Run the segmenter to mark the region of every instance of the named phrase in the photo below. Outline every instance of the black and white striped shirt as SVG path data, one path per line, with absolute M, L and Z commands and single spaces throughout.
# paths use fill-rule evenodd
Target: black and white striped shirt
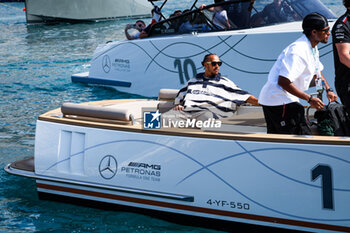
M 219 118 L 226 117 L 233 115 L 236 109 L 236 105 L 241 105 L 252 95 L 247 92 L 241 89 L 230 80 L 220 74 L 209 78 L 205 77 L 204 73 L 200 73 L 194 78 L 190 79 L 187 83 L 179 92 L 175 100 L 175 104 L 180 104 L 184 106 L 184 111 L 188 112 L 192 111 L 209 110 L 217 115 Z

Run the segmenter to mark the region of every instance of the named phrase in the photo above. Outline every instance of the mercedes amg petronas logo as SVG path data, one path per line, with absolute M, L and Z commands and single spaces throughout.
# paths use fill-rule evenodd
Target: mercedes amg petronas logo
M 117 161 L 112 155 L 105 155 L 107 156 L 103 157 L 99 165 L 99 172 L 101 176 L 105 179 L 110 179 L 114 177 L 116 175 L 118 166 Z
M 109 73 L 111 69 L 111 63 L 110 59 L 108 55 L 105 55 L 102 60 L 102 67 L 105 73 Z

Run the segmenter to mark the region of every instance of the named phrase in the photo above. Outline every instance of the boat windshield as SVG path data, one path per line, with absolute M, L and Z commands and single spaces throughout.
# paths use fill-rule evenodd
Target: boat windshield
M 149 36 L 156 36 L 176 34 L 181 34 L 197 32 L 206 32 L 213 31 L 234 30 L 249 28 L 260 27 L 269 25 L 296 21 L 300 21 L 308 14 L 314 12 L 320 13 L 329 19 L 336 19 L 335 14 L 321 3 L 320 0 L 254 0 L 256 1 L 247 0 L 233 1 L 215 0 L 216 4 L 199 7 L 197 6 L 195 10 L 183 10 L 181 14 L 161 21 L 153 25 L 151 30 Z

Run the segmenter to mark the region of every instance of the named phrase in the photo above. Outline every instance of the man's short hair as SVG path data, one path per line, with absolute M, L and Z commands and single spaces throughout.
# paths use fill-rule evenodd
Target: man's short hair
M 350 8 L 350 0 L 343 0 L 343 4 L 346 8 Z
M 137 20 L 136 23 L 143 23 L 141 24 L 146 25 L 144 21 L 142 20 Z
M 310 36 L 313 29 L 314 30 L 320 30 L 328 26 L 328 21 L 326 17 L 319 13 L 315 12 L 313 13 L 311 13 L 304 17 L 302 25 L 303 31 L 303 32 L 306 36 Z
M 205 55 L 203 60 L 202 63 L 203 67 L 204 65 L 204 63 L 208 61 L 210 56 L 214 55 L 217 56 L 216 54 L 213 53 Z

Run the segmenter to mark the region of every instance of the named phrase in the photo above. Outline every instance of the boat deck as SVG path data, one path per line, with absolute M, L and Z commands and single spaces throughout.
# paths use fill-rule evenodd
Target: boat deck
M 11 162 L 11 167 L 15 169 L 17 169 L 29 172 L 34 172 L 34 157 L 29 157 L 31 158 L 27 158 L 20 160 L 16 161 L 12 163 Z
M 151 129 L 143 129 L 142 118 L 143 111 L 153 109 L 157 109 L 161 112 L 165 112 L 172 107 L 172 98 L 166 95 L 157 100 L 151 99 L 129 99 L 109 100 L 76 104 L 65 104 L 60 108 L 48 112 L 39 116 L 39 120 L 79 126 L 132 132 L 191 137 L 211 138 L 233 140 L 272 142 L 297 143 L 339 145 L 350 145 L 350 137 L 326 136 L 317 135 L 317 130 L 313 128 L 314 135 L 292 135 L 270 134 L 266 134 L 266 127 L 262 109 L 260 106 L 239 106 L 235 115 L 229 118 L 222 120 L 222 124 L 220 128 L 171 128 Z
M 16 175 L 22 176 L 30 178 L 35 178 L 35 171 L 34 156 L 27 158 L 21 160 L 15 161 L 5 166 L 5 171 L 11 174 Z

